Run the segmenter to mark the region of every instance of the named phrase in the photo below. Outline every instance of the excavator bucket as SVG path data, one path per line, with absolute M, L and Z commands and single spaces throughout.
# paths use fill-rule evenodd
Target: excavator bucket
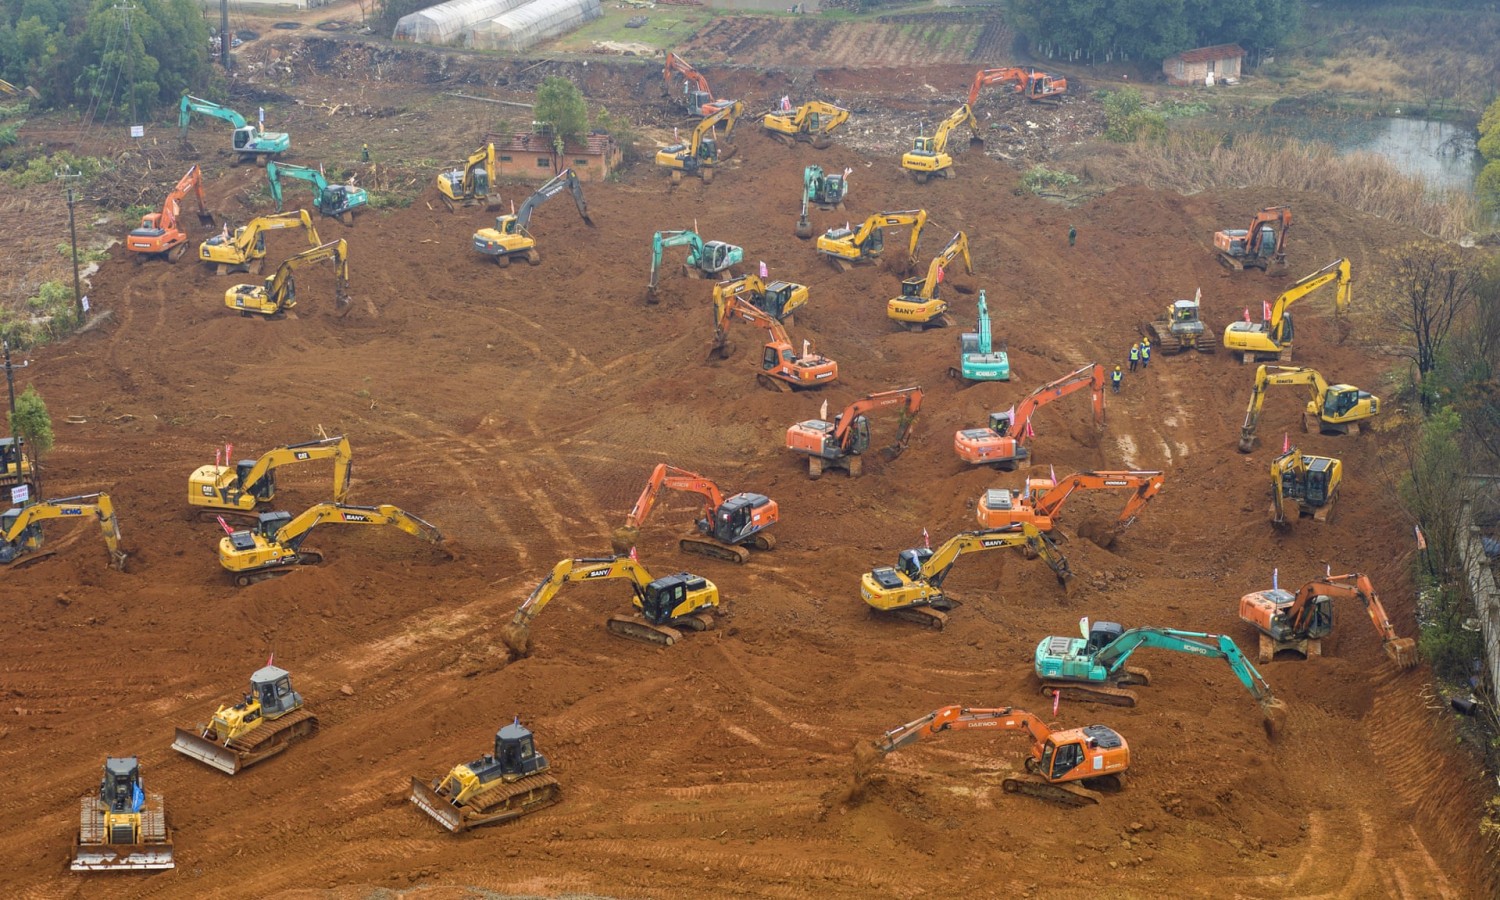
M 613 531 L 611 537 L 612 552 L 617 556 L 627 555 L 636 544 L 639 536 L 639 529 L 631 526 L 623 526 Z
M 230 775 L 236 774 L 241 765 L 240 757 L 235 752 L 201 736 L 194 732 L 177 727 L 172 749 Z
M 1285 733 L 1288 711 L 1285 703 L 1278 699 L 1262 700 L 1263 720 L 1263 726 L 1268 738 L 1274 741 L 1281 735 Z
M 410 801 L 437 821 L 450 832 L 460 832 L 466 829 L 461 812 L 451 804 L 440 797 L 428 784 L 413 776 Z
M 1398 638 L 1385 642 L 1384 649 L 1386 654 L 1398 669 L 1406 670 L 1415 667 L 1418 661 L 1415 640 L 1410 638 Z
M 523 658 L 529 655 L 531 646 L 531 636 L 528 626 L 509 623 L 502 629 L 501 638 L 503 642 L 510 651 L 513 660 Z

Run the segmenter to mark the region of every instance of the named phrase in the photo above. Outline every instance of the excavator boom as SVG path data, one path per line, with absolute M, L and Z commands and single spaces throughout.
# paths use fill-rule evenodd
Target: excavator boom
M 674 184 L 679 182 L 686 173 L 701 176 L 705 183 L 710 183 L 720 162 L 733 156 L 736 150 L 730 142 L 734 128 L 744 109 L 743 102 L 731 101 L 702 119 L 694 128 L 687 142 L 669 145 L 659 150 L 655 159 L 656 165 L 670 170 Z M 721 141 L 716 135 L 716 128 L 721 122 L 726 127 Z
M 235 585 L 242 587 L 287 572 L 300 565 L 315 565 L 323 561 L 320 552 L 302 549 L 302 544 L 317 526 L 324 523 L 362 525 L 391 526 L 434 545 L 442 545 L 444 538 L 440 531 L 429 523 L 392 505 L 360 506 L 323 501 L 295 517 L 281 511 L 260 514 L 257 525 L 251 529 L 231 532 L 219 542 L 219 558 L 222 566 L 232 574 Z
M 916 253 L 922 230 L 927 220 L 927 211 L 920 209 L 879 213 L 870 217 L 855 230 L 848 227 L 831 229 L 819 237 L 816 244 L 816 251 L 842 272 L 854 264 L 875 262 L 884 253 L 884 228 L 910 226 L 911 232 L 907 256 L 900 266 L 904 270 L 909 270 L 917 264 Z
M 901 167 L 910 172 L 917 183 L 924 183 L 935 175 L 946 178 L 953 177 L 953 160 L 947 151 L 948 142 L 952 131 L 961 125 L 968 123 L 977 141 L 980 127 L 970 104 L 966 103 L 939 124 L 931 138 L 923 135 L 914 140 L 912 149 L 905 153 L 901 160 Z
M 310 247 L 317 247 L 321 242 L 311 218 L 305 210 L 299 209 L 283 213 L 257 217 L 236 229 L 226 238 L 224 234 L 214 236 L 200 244 L 200 260 L 217 268 L 219 275 L 231 271 L 251 271 L 257 273 L 266 255 L 265 232 L 301 227 L 305 230 Z
M 281 466 L 327 459 L 334 460 L 332 500 L 336 503 L 346 503 L 352 471 L 352 452 L 347 437 L 337 436 L 274 448 L 253 461 L 247 460 L 234 465 L 205 465 L 196 470 L 189 479 L 188 505 L 203 509 L 206 515 L 216 516 L 225 513 L 253 516 L 258 505 L 272 501 L 276 495 L 276 473 Z
M 1302 428 L 1309 431 L 1315 429 L 1324 433 L 1359 433 L 1361 422 L 1372 418 L 1379 413 L 1379 398 L 1351 385 L 1344 384 L 1330 385 L 1318 371 L 1309 368 L 1261 365 L 1257 368 L 1251 396 L 1242 428 L 1238 448 L 1244 454 L 1253 450 L 1266 388 L 1275 385 L 1308 385 L 1312 392 L 1304 411 Z
M 925 278 L 910 278 L 903 281 L 901 296 L 888 300 L 887 309 L 888 317 L 903 324 L 908 330 L 919 331 L 929 326 L 945 327 L 952 322 L 947 314 L 947 305 L 940 297 L 940 286 L 947 270 L 956 259 L 962 258 L 966 274 L 973 275 L 973 270 L 966 233 L 958 230 L 929 265 Z
M 872 394 L 853 402 L 831 422 L 818 419 L 804 421 L 791 426 L 787 433 L 787 448 L 809 458 L 809 478 L 820 478 L 825 467 L 845 468 L 853 478 L 862 472 L 860 457 L 869 447 L 868 413 L 898 405 L 902 407 L 896 442 L 883 450 L 888 459 L 894 459 L 904 452 L 921 407 L 923 393 L 919 386 Z
M 1086 365 L 1035 390 L 1009 411 L 992 413 L 988 427 L 959 430 L 955 435 L 955 451 L 966 463 L 1012 469 L 1030 459 L 1029 437 L 1032 432 L 1030 420 L 1038 409 L 1055 400 L 1085 388 L 1091 388 L 1094 426 L 1101 430 L 1105 424 L 1105 373 L 1102 365 L 1095 363 Z
M 1225 329 L 1223 341 L 1225 347 L 1241 354 L 1242 363 L 1263 360 L 1287 362 L 1292 360 L 1294 328 L 1289 310 L 1292 304 L 1325 285 L 1336 282 L 1335 315 L 1340 316 L 1351 302 L 1352 282 L 1349 259 L 1341 258 L 1298 281 L 1277 297 L 1267 321 L 1256 323 L 1243 321 L 1230 323 Z
M 789 145 L 797 141 L 811 142 L 815 148 L 824 149 L 832 144 L 831 134 L 848 120 L 850 114 L 848 110 L 823 101 L 811 101 L 801 105 L 795 112 L 774 110 L 765 114 L 762 126 L 774 137 Z
M 669 95 L 680 88 L 682 102 L 690 113 L 706 117 L 721 111 L 736 101 L 715 98 L 705 77 L 692 66 L 673 52 L 667 51 L 663 73 L 666 90 Z M 681 76 L 682 82 L 674 84 L 673 75 Z
M 91 516 L 98 522 L 109 553 L 111 566 L 120 571 L 125 571 L 127 555 L 122 549 L 119 525 L 111 499 L 107 493 L 91 494 L 36 502 L 29 506 L 9 509 L 0 515 L 0 566 L 18 568 L 48 557 L 53 551 L 43 549 L 42 522 L 55 519 L 81 519 Z
M 714 346 L 716 356 L 724 356 L 729 345 L 727 341 L 727 325 L 735 319 L 766 329 L 770 338 L 763 348 L 758 379 L 762 385 L 776 390 L 809 389 L 837 382 L 839 369 L 835 361 L 805 348 L 805 352 L 798 354 L 779 320 L 739 296 L 730 296 L 718 306 Z
M 354 212 L 368 205 L 369 196 L 367 191 L 353 186 L 352 180 L 347 184 L 334 184 L 329 182 L 320 167 L 316 169 L 287 163 L 268 162 L 266 166 L 268 183 L 278 212 L 282 210 L 283 196 L 282 179 L 287 178 L 306 182 L 312 185 L 314 193 L 314 206 L 322 215 L 338 218 L 346 225 L 354 225 Z
M 1321 654 L 1321 640 L 1331 632 L 1333 623 L 1332 601 L 1338 599 L 1356 599 L 1361 603 L 1380 637 L 1385 654 L 1400 669 L 1412 668 L 1417 664 L 1416 645 L 1413 639 L 1399 637 L 1368 577 L 1359 572 L 1316 579 L 1303 585 L 1294 596 L 1275 588 L 1246 595 L 1240 601 L 1240 618 L 1258 628 L 1261 637 L 1260 660 L 1267 663 L 1281 650 L 1294 650 L 1304 657 Z
M 231 109 L 201 98 L 194 97 L 184 92 L 179 102 L 179 127 L 182 138 L 186 140 L 191 117 L 194 112 L 227 121 L 233 127 L 231 148 L 241 162 L 253 162 L 264 165 L 268 159 L 286 152 L 290 149 L 290 136 L 285 133 L 262 131 L 255 125 L 248 124 L 242 115 Z
M 1215 233 L 1214 242 L 1219 262 L 1232 270 L 1241 271 L 1247 268 L 1266 269 L 1271 260 L 1283 266 L 1286 262 L 1286 240 L 1292 219 L 1290 207 L 1269 207 L 1259 211 L 1253 218 L 1247 230 L 1230 229 Z
M 570 191 L 581 218 L 587 226 L 593 227 L 594 223 L 589 214 L 580 181 L 572 168 L 565 168 L 528 197 L 518 212 L 497 217 L 493 228 L 481 229 L 473 235 L 473 243 L 476 250 L 482 254 L 492 257 L 499 266 L 508 266 L 512 257 L 525 258 L 530 265 L 540 264 L 540 257 L 529 231 L 529 224 L 532 213 L 541 204 L 564 190 Z
M 348 244 L 343 238 L 309 249 L 283 262 L 272 276 L 266 279 L 263 285 L 234 285 L 225 292 L 225 306 L 247 317 L 256 314 L 275 318 L 296 306 L 297 299 L 293 274 L 302 267 L 326 260 L 333 260 L 335 267 L 335 307 L 346 314 L 351 302 L 347 292 L 348 282 Z

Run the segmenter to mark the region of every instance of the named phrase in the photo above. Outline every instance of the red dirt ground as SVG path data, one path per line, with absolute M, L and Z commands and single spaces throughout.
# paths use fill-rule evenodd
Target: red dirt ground
M 626 897 L 1064 895 L 1085 884 L 1115 896 L 1478 897 L 1492 885 L 1469 845 L 1485 787 L 1423 695 L 1428 672 L 1392 672 L 1358 610 L 1346 609 L 1322 659 L 1261 667 L 1290 712 L 1290 731 L 1269 744 L 1256 707 L 1222 664 L 1153 651 L 1140 655 L 1155 677 L 1132 710 L 1063 703 L 1060 724 L 1109 723 L 1134 750 L 1126 790 L 1099 807 L 1070 810 L 1000 793 L 999 776 L 1018 767 L 1027 746 L 1016 736 L 951 735 L 886 758 L 856 804 L 845 803 L 857 745 L 945 703 L 1049 710 L 1031 675 L 1031 650 L 1044 635 L 1073 633 L 1081 616 L 1226 633 L 1253 648 L 1234 604 L 1279 571 L 1284 586 L 1336 569 L 1370 573 L 1401 633 L 1414 633 L 1408 525 L 1393 514 L 1384 468 L 1390 433 L 1331 439 L 1296 431 L 1301 391 L 1270 394 L 1255 454 L 1234 451 L 1252 373 L 1226 356 L 1159 358 L 1111 401 L 1105 433 L 1092 434 L 1083 402 L 1071 397 L 1037 416 L 1036 461 L 1057 471 L 1135 466 L 1166 470 L 1168 487 L 1110 552 L 1078 538 L 1064 544 L 1079 588 L 1066 597 L 1040 563 L 1009 553 L 961 559 L 947 586 L 966 601 L 941 634 L 869 617 L 858 595 L 859 574 L 920 542 L 974 526 L 972 505 L 986 487 L 1021 478 L 960 465 L 951 434 L 1086 361 L 1120 362 L 1139 322 L 1201 285 L 1214 329 L 1344 252 L 1360 277 L 1382 247 L 1412 235 L 1314 196 L 1178 195 L 1126 188 L 1072 210 L 1014 194 L 1015 171 L 994 160 L 964 155 L 956 180 L 916 187 L 888 159 L 781 147 L 746 127 L 738 160 L 709 187 L 638 168 L 621 182 L 587 185 L 592 229 L 561 198 L 536 213 L 543 265 L 496 271 L 468 248 L 482 211 L 370 211 L 353 230 L 323 219 L 319 229 L 351 241 L 353 313 L 334 317 L 326 269 L 303 274 L 295 318 L 246 321 L 222 307 L 223 279 L 195 266 L 106 262 L 91 292 L 111 324 L 37 352 L 23 381 L 39 387 L 59 425 L 47 471 L 50 496 L 107 489 L 119 507 L 131 571 L 109 571 L 93 530 L 48 528 L 59 555 L 5 578 L 0 718 L 5 895 L 370 897 L 376 888 L 426 897 L 582 892 Z M 652 464 L 662 459 L 780 501 L 779 548 L 741 567 L 681 554 L 674 539 L 696 508 L 689 498 L 668 498 L 642 534 L 640 558 L 654 573 L 691 569 L 715 580 L 729 603 L 724 627 L 658 650 L 609 637 L 600 622 L 629 605 L 623 584 L 570 588 L 535 622 L 533 656 L 508 665 L 498 634 L 518 604 L 559 558 L 604 554 Z M 214 558 L 218 529 L 188 519 L 185 477 L 228 441 L 241 457 L 320 432 L 349 434 L 356 452 L 356 503 L 394 503 L 438 525 L 462 553 L 455 562 L 394 531 L 321 528 L 325 565 L 247 589 L 232 588 Z M 960 328 L 908 335 L 884 318 L 898 279 L 880 268 L 836 274 L 792 235 L 802 165 L 855 168 L 848 219 L 883 209 L 929 209 L 924 259 L 961 227 L 1018 373 L 1010 384 L 961 388 L 947 377 Z M 840 361 L 842 383 L 819 394 L 772 394 L 754 384 L 755 333 L 742 331 L 734 359 L 707 366 L 708 284 L 668 278 L 660 307 L 642 305 L 651 231 L 694 226 L 813 290 L 790 332 Z M 535 731 L 565 792 L 562 804 L 511 824 L 454 839 L 406 802 L 409 776 L 432 777 L 479 754 L 514 715 Z M 148 789 L 165 793 L 179 867 L 167 874 L 77 877 L 64 871 L 79 796 L 92 789 L 105 754 L 140 754 Z M 172 735 L 236 696 L 272 648 L 323 721 L 321 735 L 232 780 L 169 751 Z M 910 451 L 852 481 L 838 472 L 813 483 L 781 443 L 786 426 L 867 392 L 920 383 L 927 398 Z M 1336 521 L 1279 536 L 1266 521 L 1266 468 L 1286 429 L 1304 450 L 1343 457 L 1348 473 Z M 1273 201 L 1296 206 L 1299 221 L 1287 274 L 1224 274 L 1210 255 L 1210 233 Z M 1298 361 L 1383 394 L 1390 360 L 1367 350 L 1365 325 L 1339 344 L 1320 298 L 1299 317 Z M 285 470 L 279 506 L 299 511 L 324 496 L 327 471 Z M 214 198 L 224 201 L 260 175 L 210 166 Z M 960 326 L 971 327 L 973 297 L 952 296 Z M 814 213 L 820 230 L 847 217 Z

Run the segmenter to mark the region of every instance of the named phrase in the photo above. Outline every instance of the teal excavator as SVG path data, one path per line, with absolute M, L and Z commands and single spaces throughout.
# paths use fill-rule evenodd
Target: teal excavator
M 813 204 L 824 210 L 843 209 L 848 190 L 848 176 L 852 170 L 846 168 L 842 174 L 826 174 L 819 165 L 810 165 L 804 169 L 804 182 L 801 199 L 801 212 L 795 231 L 796 236 L 806 240 L 813 236 L 813 229 L 809 217 L 809 204 Z
M 179 108 L 179 128 L 185 141 L 189 124 L 193 112 L 227 121 L 233 126 L 232 151 L 237 154 L 238 162 L 250 162 L 263 167 L 273 158 L 290 150 L 290 136 L 285 133 L 263 131 L 247 122 L 238 112 L 207 100 L 184 93 L 181 98 Z
M 714 276 L 733 278 L 733 273 L 720 275 L 743 261 L 742 247 L 719 241 L 704 241 L 694 230 L 657 231 L 653 237 L 650 276 L 646 298 L 649 305 L 657 302 L 658 277 L 664 249 L 680 246 L 689 247 L 683 270 L 684 275 L 695 278 Z
M 969 382 L 990 381 L 1008 381 L 1011 376 L 1011 368 L 1003 342 L 998 350 L 994 347 L 985 291 L 981 290 L 978 299 L 978 323 L 976 332 L 965 332 L 960 335 L 961 358 L 960 365 L 949 369 L 949 375 Z
M 346 225 L 353 225 L 355 211 L 368 205 L 369 196 L 366 190 L 349 185 L 329 183 L 321 170 L 291 164 L 271 162 L 266 167 L 267 175 L 277 212 L 281 212 L 283 205 L 283 190 L 280 179 L 285 178 L 309 182 L 314 188 L 314 206 L 323 215 L 340 219 Z

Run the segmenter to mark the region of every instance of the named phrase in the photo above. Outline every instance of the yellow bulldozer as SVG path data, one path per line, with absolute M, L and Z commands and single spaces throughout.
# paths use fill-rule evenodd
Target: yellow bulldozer
M 274 665 L 269 659 L 266 665 L 251 675 L 249 689 L 240 703 L 219 706 L 210 722 L 193 730 L 177 728 L 172 749 L 230 775 L 268 759 L 294 743 L 318 732 L 318 719 L 305 705 L 302 695 L 292 689 L 289 672 Z

